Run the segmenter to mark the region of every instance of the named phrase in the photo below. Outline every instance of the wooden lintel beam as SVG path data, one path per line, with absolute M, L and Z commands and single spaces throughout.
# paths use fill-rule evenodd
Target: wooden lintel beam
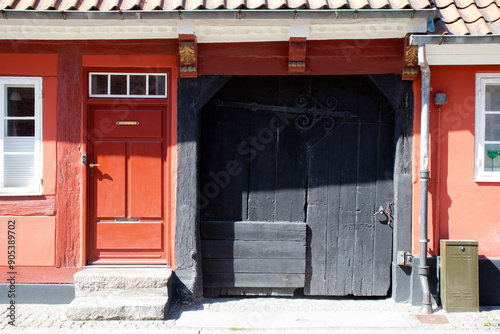
M 289 41 L 289 60 L 288 65 L 289 73 L 305 73 L 306 49 L 306 45 L 307 41 L 305 37 L 291 37 Z
M 185 78 L 193 78 L 198 76 L 198 62 L 197 41 L 195 35 L 181 34 L 179 36 L 179 76 Z

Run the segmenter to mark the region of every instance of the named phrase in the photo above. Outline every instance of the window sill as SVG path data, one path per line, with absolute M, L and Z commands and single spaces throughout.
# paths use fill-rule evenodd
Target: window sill
M 0 197 L 38 197 L 43 196 L 43 194 L 42 192 L 30 193 L 14 193 L 16 192 L 8 193 L 4 193 L 0 192 Z
M 489 175 L 485 176 L 485 175 L 476 176 L 474 179 L 474 181 L 480 183 L 495 182 L 500 182 L 500 172 L 498 172 L 498 175 Z

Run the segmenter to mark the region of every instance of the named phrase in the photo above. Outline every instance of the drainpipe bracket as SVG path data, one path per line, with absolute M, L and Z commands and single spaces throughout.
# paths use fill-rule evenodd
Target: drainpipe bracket
M 428 276 L 429 274 L 429 266 L 418 266 L 418 273 L 419 275 Z

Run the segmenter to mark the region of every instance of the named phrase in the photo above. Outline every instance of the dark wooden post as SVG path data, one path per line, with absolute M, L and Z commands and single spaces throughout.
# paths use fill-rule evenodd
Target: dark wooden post
M 198 197 L 199 171 L 199 152 L 200 110 L 221 87 L 229 80 L 231 76 L 203 76 L 191 79 L 180 78 L 178 82 L 177 117 L 177 137 L 178 157 L 177 180 L 176 229 L 175 245 L 176 277 L 174 284 L 175 298 L 183 300 L 192 300 L 202 297 L 203 291 L 201 268 Z

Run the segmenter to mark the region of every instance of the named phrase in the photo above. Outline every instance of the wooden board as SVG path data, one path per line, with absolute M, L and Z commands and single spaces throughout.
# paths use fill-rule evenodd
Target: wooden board
M 281 273 L 277 274 L 261 273 L 228 273 L 220 274 L 204 273 L 204 287 L 240 287 L 275 288 L 280 288 L 299 287 L 303 286 L 304 274 L 285 274 Z
M 300 241 L 305 242 L 306 223 L 273 222 L 275 223 L 245 221 L 246 222 L 218 222 L 204 221 L 201 225 L 201 236 L 203 240 L 263 240 L 286 241 Z

